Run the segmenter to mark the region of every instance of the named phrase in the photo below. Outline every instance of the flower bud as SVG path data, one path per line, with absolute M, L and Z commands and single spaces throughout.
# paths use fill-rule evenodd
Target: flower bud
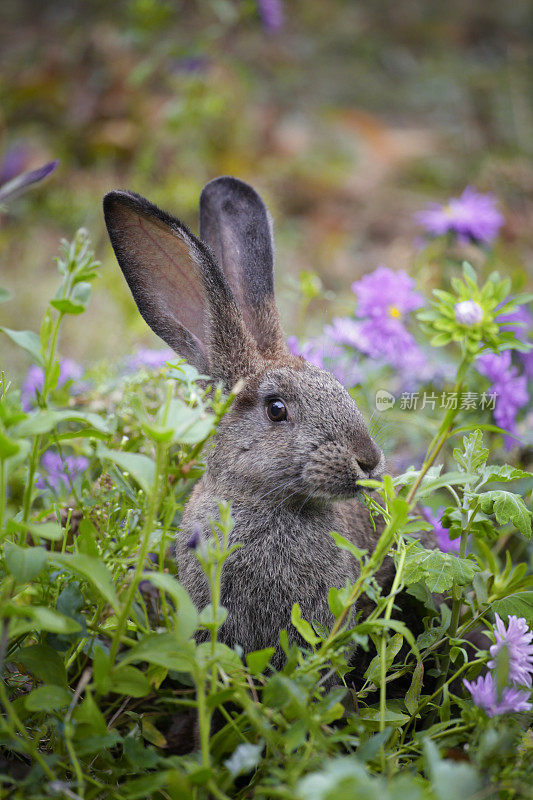
M 483 318 L 483 310 L 479 304 L 472 300 L 468 300 L 455 303 L 455 318 L 458 323 L 469 326 L 475 325 L 481 322 Z

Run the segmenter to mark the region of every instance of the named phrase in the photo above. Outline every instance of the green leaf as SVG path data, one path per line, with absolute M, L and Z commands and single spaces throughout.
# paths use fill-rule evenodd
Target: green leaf
M 20 664 L 32 675 L 46 684 L 52 684 L 66 687 L 67 683 L 67 679 L 65 667 L 62 659 L 54 649 L 47 645 L 41 644 L 29 646 L 15 652 L 9 659 L 16 664 Z
M 302 619 L 301 614 L 301 609 L 298 603 L 296 603 L 292 606 L 291 615 L 291 621 L 293 625 L 304 640 L 305 641 L 313 646 L 317 645 L 321 640 L 319 636 L 314 631 L 310 623 Z
M 86 580 L 94 587 L 97 591 L 112 607 L 115 611 L 119 610 L 120 606 L 111 576 L 108 569 L 102 561 L 87 555 L 81 553 L 75 554 L 61 554 L 52 552 L 48 554 L 51 561 L 59 564 L 68 570 L 82 576 Z
M 54 299 L 50 301 L 50 305 L 62 313 L 65 314 L 77 315 L 83 313 L 85 309 L 85 306 L 79 303 L 76 303 L 69 299 L 65 298 L 66 299 Z
M 5 606 L 10 616 L 14 617 L 9 630 L 11 636 L 16 637 L 34 630 L 52 632 L 50 633 L 66 634 L 75 633 L 81 630 L 80 624 L 76 621 L 60 613 L 53 609 L 43 606 L 15 606 L 12 604 Z
M 437 748 L 428 736 L 423 743 L 425 759 L 427 764 L 433 790 L 437 800 L 456 800 L 460 798 L 467 800 L 474 797 L 482 788 L 482 782 L 473 766 L 466 763 L 440 758 Z
M 54 411 L 46 409 L 42 409 L 33 414 L 29 415 L 26 419 L 13 428 L 13 432 L 19 436 L 32 436 L 50 432 L 62 423 L 72 422 L 86 424 L 90 426 L 98 432 L 104 434 L 110 434 L 111 430 L 109 425 L 102 417 L 95 413 L 72 410 L 64 410 Z
M 246 656 L 246 661 L 248 669 L 253 675 L 258 675 L 263 673 L 268 665 L 275 651 L 274 646 L 257 651 L 250 652 Z
M 19 443 L 7 435 L 4 431 L 0 429 L 0 460 L 4 461 L 20 452 L 21 447 Z
M 6 542 L 4 548 L 5 561 L 7 569 L 15 578 L 20 583 L 27 583 L 37 576 L 46 564 L 48 552 L 42 547 L 21 547 L 11 542 Z
M 111 671 L 110 676 L 108 691 L 134 697 L 143 697 L 149 694 L 151 690 L 151 684 L 145 674 L 135 667 L 122 664 Z
M 424 670 L 423 662 L 419 661 L 416 665 L 413 673 L 413 677 L 409 688 L 405 696 L 405 704 L 407 709 L 411 715 L 414 715 L 418 707 L 420 695 L 422 687 Z
M 483 484 L 494 481 L 499 482 L 507 482 L 517 480 L 533 478 L 533 473 L 507 465 L 496 466 L 486 466 L 482 472 L 481 479 Z
M 46 711 L 48 712 L 58 710 L 66 707 L 70 704 L 72 697 L 71 693 L 61 686 L 55 685 L 45 685 L 33 690 L 30 694 L 25 697 L 25 706 L 30 711 Z
M 155 462 L 147 456 L 142 454 L 111 450 L 100 444 L 97 449 L 97 455 L 102 460 L 110 460 L 123 470 L 129 473 L 144 491 L 146 495 L 150 495 L 155 479 Z
M 334 540 L 336 545 L 341 548 L 346 550 L 352 554 L 359 562 L 368 551 L 359 548 L 353 543 L 340 534 L 334 531 L 331 531 L 330 534 Z
M 483 448 L 483 435 L 481 430 L 477 429 L 469 436 L 463 437 L 463 451 L 456 447 L 453 451 L 453 457 L 463 472 L 478 474 L 483 470 L 490 450 Z
M 175 671 L 187 673 L 191 671 L 194 663 L 195 648 L 194 643 L 182 640 L 170 633 L 153 633 L 145 635 L 134 647 L 130 648 L 121 660 L 121 665 L 137 662 L 146 662 L 162 666 Z
M 43 538 L 49 541 L 59 541 L 63 539 L 64 531 L 59 522 L 51 521 L 38 523 L 29 523 L 28 528 L 32 534 L 38 537 Z
M 407 586 L 420 581 L 424 582 L 430 591 L 439 593 L 451 588 L 454 583 L 459 586 L 468 585 L 479 568 L 473 561 L 467 558 L 460 558 L 450 553 L 445 553 L 438 550 L 427 550 L 418 544 L 412 543 L 409 547 L 406 555 L 403 579 Z
M 518 592 L 507 597 L 494 601 L 490 607 L 503 618 L 512 615 L 525 618 L 530 628 L 533 626 L 533 591 Z
M 0 287 L 0 303 L 2 303 L 8 301 L 12 298 L 12 293 L 10 292 L 6 289 L 2 287 Z
M 40 366 L 44 366 L 44 364 L 41 353 L 40 337 L 34 331 L 24 331 L 14 330 L 1 326 L 0 327 L 0 331 L 2 331 L 17 345 L 28 352 L 32 357 Z
M 493 490 L 479 495 L 479 499 L 481 510 L 487 514 L 493 514 L 500 525 L 510 522 L 527 538 L 531 538 L 531 513 L 527 508 L 522 498 L 514 493 L 502 490 Z

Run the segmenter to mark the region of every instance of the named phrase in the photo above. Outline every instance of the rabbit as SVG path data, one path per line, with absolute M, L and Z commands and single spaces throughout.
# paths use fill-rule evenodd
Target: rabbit
M 304 618 L 330 628 L 333 621 L 327 599 L 329 587 L 342 587 L 358 578 L 358 562 L 349 552 L 336 546 L 330 532 L 335 530 L 364 550 L 372 552 L 383 524 L 374 525 L 360 496 L 359 479 L 380 479 L 385 469 L 385 456 L 370 434 L 361 413 L 348 392 L 332 374 L 289 352 L 274 297 L 272 228 L 270 216 L 256 190 L 236 178 L 225 176 L 211 181 L 203 189 L 200 200 L 200 238 L 195 237 L 184 224 L 133 192 L 111 191 L 104 198 L 105 221 L 116 256 L 139 310 L 150 327 L 178 354 L 230 391 L 240 380 L 242 387 L 218 428 L 202 479 L 197 483 L 186 506 L 176 544 L 178 575 L 199 610 L 210 602 L 207 582 L 190 542 L 210 535 L 210 520 L 218 518 L 218 501 L 231 501 L 234 526 L 229 539 L 242 544 L 227 560 L 222 570 L 221 603 L 229 613 L 220 630 L 220 641 L 231 647 L 240 646 L 245 653 L 274 646 L 272 665 L 278 669 L 284 660 L 277 636 L 285 628 L 292 641 L 301 641 L 291 622 L 291 608 L 298 602 Z M 378 575 L 378 582 L 390 585 L 394 568 L 389 558 Z

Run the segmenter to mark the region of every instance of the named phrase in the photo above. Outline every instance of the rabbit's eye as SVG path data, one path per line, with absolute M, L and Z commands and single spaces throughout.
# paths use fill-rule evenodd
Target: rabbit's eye
M 266 409 L 268 418 L 274 422 L 278 422 L 287 420 L 287 409 L 284 402 L 278 398 L 272 398 L 267 400 Z

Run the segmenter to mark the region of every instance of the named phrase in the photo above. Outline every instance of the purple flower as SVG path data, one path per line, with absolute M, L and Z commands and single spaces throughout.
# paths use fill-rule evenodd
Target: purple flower
M 128 358 L 126 365 L 128 370 L 135 371 L 144 368 L 151 370 L 157 370 L 164 366 L 166 362 L 175 358 L 175 353 L 169 349 L 160 350 L 156 349 L 140 348 L 136 353 Z
M 381 320 L 388 317 L 395 320 L 400 320 L 404 315 L 420 308 L 424 303 L 424 298 L 414 290 L 415 281 L 404 270 L 394 271 L 384 266 L 380 266 L 375 270 L 352 284 L 351 288 L 358 298 L 357 312 L 358 316 Z
M 422 369 L 426 362 L 424 355 L 413 337 L 406 328 L 403 321 L 404 316 L 417 309 L 425 303 L 422 296 L 414 290 L 414 280 L 404 271 L 395 272 L 381 265 L 372 273 L 353 283 L 351 289 L 358 297 L 357 316 L 362 319 L 354 321 L 352 325 L 334 319 L 333 334 L 337 340 L 357 348 L 372 358 L 383 359 L 396 368 L 416 371 Z
M 451 552 L 458 554 L 460 549 L 460 539 L 458 538 L 451 540 L 448 529 L 442 526 L 441 521 L 442 515 L 444 511 L 444 507 L 440 507 L 435 515 L 430 507 L 422 507 L 422 516 L 433 526 L 433 530 L 439 549 L 447 553 Z
M 516 429 L 516 418 L 519 410 L 530 402 L 527 387 L 527 379 L 525 375 L 518 374 L 518 369 L 511 364 L 511 352 L 507 350 L 500 354 L 487 353 L 479 357 L 476 362 L 476 367 L 479 373 L 491 381 L 491 393 L 497 395 L 493 412 L 493 418 L 498 426 L 513 433 Z M 509 449 L 512 445 L 511 437 L 505 437 L 505 444 Z
M 89 460 L 83 456 L 67 456 L 63 458 L 58 452 L 48 450 L 44 454 L 41 460 L 41 465 L 45 473 L 37 480 L 37 488 L 42 489 L 49 487 L 58 492 L 63 485 L 67 490 L 71 490 L 73 481 L 89 467 Z
M 21 173 L 0 187 L 0 202 L 11 199 L 24 192 L 32 185 L 42 180 L 55 170 L 59 162 L 56 159 L 35 170 Z
M 494 660 L 488 662 L 489 668 L 496 668 L 496 657 L 502 648 L 506 648 L 508 659 L 508 679 L 518 685 L 531 687 L 532 683 L 533 663 L 533 633 L 529 628 L 525 619 L 513 615 L 508 617 L 508 628 L 506 629 L 502 620 L 496 612 L 495 617 L 496 622 L 495 633 L 496 643 L 490 647 L 490 654 Z
M 24 170 L 28 164 L 31 155 L 31 151 L 26 145 L 20 144 L 16 144 L 6 152 L 0 162 L 0 186 L 14 178 Z
M 42 368 L 36 365 L 31 365 L 21 388 L 21 402 L 24 411 L 28 412 L 35 405 L 37 392 L 42 390 L 44 383 L 44 372 Z M 58 387 L 63 387 L 69 380 L 76 381 L 82 376 L 83 372 L 82 368 L 78 363 L 71 359 L 62 359 L 60 362 L 60 374 L 58 383 Z
M 500 698 L 498 700 L 496 683 L 491 673 L 487 673 L 484 677 L 479 677 L 476 682 L 471 682 L 465 679 L 463 682 L 467 689 L 471 692 L 474 703 L 485 711 L 489 717 L 502 714 L 516 712 L 528 711 L 533 707 L 529 701 L 530 692 L 526 690 L 521 690 L 510 686 L 504 687 Z
M 478 193 L 473 187 L 467 186 L 459 198 L 452 198 L 445 204 L 431 204 L 425 211 L 419 212 L 415 215 L 415 219 L 422 225 L 430 235 L 439 236 L 449 233 L 455 234 L 460 242 L 466 243 L 473 240 L 482 243 L 490 243 L 497 235 L 504 222 L 502 214 L 498 211 L 496 198 L 489 194 Z
M 257 0 L 258 8 L 264 30 L 268 32 L 275 32 L 281 29 L 284 22 L 283 5 L 281 0 Z
M 455 318 L 458 323 L 468 326 L 473 326 L 481 322 L 483 318 L 483 310 L 479 304 L 471 300 L 467 300 L 456 303 L 454 308 L 455 312 Z

